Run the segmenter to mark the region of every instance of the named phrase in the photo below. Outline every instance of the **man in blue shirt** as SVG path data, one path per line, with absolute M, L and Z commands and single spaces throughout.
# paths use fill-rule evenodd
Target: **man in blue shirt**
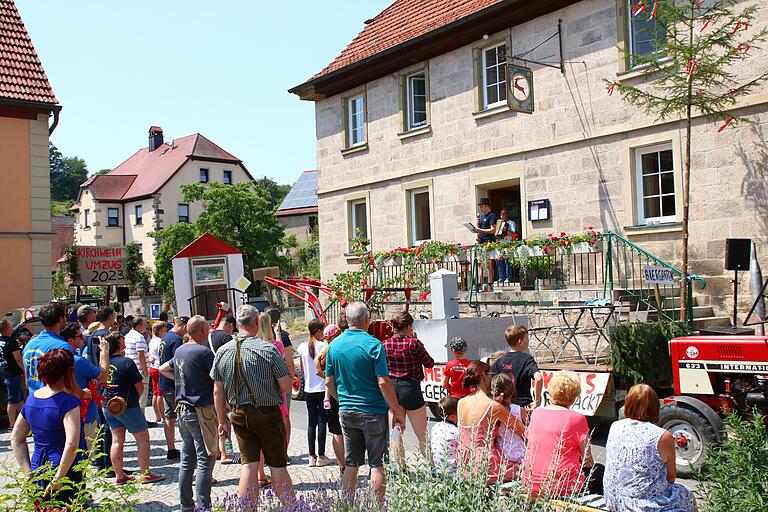
M 40 310 L 39 317 L 44 329 L 40 334 L 35 337 L 25 346 L 22 354 L 23 362 L 28 388 L 30 394 L 44 386 L 43 382 L 39 379 L 37 371 L 38 358 L 53 349 L 64 349 L 72 352 L 72 348 L 59 334 L 67 319 L 67 313 L 66 306 L 60 303 L 50 303 Z
M 82 349 L 83 343 L 83 337 L 79 323 L 72 322 L 67 324 L 61 329 L 60 336 L 67 341 L 75 352 L 74 365 L 75 382 L 79 388 L 85 390 L 89 389 L 89 382 L 97 378 L 102 384 L 106 381 L 109 371 L 109 344 L 104 340 L 100 339 L 100 364 L 98 368 L 87 359 L 77 354 L 78 350 Z M 96 438 L 98 422 L 98 408 L 95 398 L 91 397 L 83 426 L 85 433 L 86 444 L 89 452 L 91 451 Z
M 343 431 L 346 456 L 346 463 L 342 484 L 345 491 L 353 496 L 357 485 L 358 467 L 364 463 L 366 450 L 368 454 L 368 463 L 371 468 L 371 488 L 382 502 L 385 490 L 384 456 L 389 443 L 388 408 L 392 411 L 392 426 L 403 432 L 405 428 L 405 410 L 398 402 L 389 374 L 384 347 L 379 340 L 368 334 L 369 312 L 365 303 L 350 303 L 345 311 L 349 328 L 329 346 L 326 359 L 326 384 L 332 396 L 337 397 L 340 405 L 340 419 Z
M 175 383 L 173 379 L 170 379 L 161 374 L 158 381 L 159 386 L 163 394 L 166 407 L 164 413 L 165 421 L 164 428 L 167 444 L 167 460 L 176 460 L 180 458 L 180 453 L 175 447 L 175 426 L 176 416 Z M 189 320 L 189 316 L 182 316 L 174 319 L 174 326 L 162 339 L 159 350 L 160 354 L 160 364 L 163 365 L 174 357 L 176 349 L 182 345 L 183 341 L 183 337 L 187 332 L 187 323 Z

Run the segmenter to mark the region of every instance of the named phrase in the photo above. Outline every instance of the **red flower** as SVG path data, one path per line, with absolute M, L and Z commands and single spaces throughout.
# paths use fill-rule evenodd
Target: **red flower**
M 567 235 L 566 233 L 561 231 L 560 233 L 560 237 L 566 237 Z
M 426 291 L 417 298 L 417 301 L 422 302 L 420 301 L 425 301 L 429 294 L 429 293 L 430 292 Z
M 422 244 L 419 245 L 415 252 L 415 256 L 418 257 L 422 250 L 424 246 L 423 242 Z

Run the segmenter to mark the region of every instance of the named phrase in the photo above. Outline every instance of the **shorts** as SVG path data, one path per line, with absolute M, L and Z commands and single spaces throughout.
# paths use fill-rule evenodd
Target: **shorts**
M 18 375 L 16 376 L 7 377 L 3 380 L 7 390 L 8 404 L 14 405 L 22 403 L 24 400 L 24 392 L 22 382 L 23 375 Z
M 279 407 L 275 406 L 258 407 L 247 405 L 238 408 L 234 408 L 231 414 L 231 423 L 236 435 L 241 454 L 242 464 L 258 463 L 263 452 L 266 464 L 272 468 L 283 468 L 287 466 L 286 436 L 285 427 Z
M 106 422 L 111 430 L 117 430 L 123 428 L 132 434 L 135 434 L 147 430 L 147 425 L 143 410 L 138 407 L 129 407 L 121 416 L 112 416 L 104 407 L 103 412 Z
M 399 404 L 408 411 L 411 411 L 419 409 L 425 405 L 423 397 L 420 383 L 416 381 L 406 378 L 391 378 L 393 383 Z
M 158 368 L 151 368 L 149 369 L 152 388 L 152 392 L 153 396 L 163 396 L 162 392 L 159 387 L 159 376 L 160 376 Z
M 339 416 L 343 429 L 344 443 L 346 456 L 345 461 L 347 467 L 358 467 L 364 464 L 366 451 L 368 455 L 368 465 L 372 468 L 379 468 L 384 466 L 384 458 L 388 448 L 389 440 L 389 430 L 388 413 L 374 414 L 352 409 L 340 410 Z
M 164 413 L 164 417 L 168 420 L 176 420 L 176 406 L 175 391 L 171 392 L 161 392 L 164 399 L 165 406 Z
M 331 434 L 336 435 L 342 435 L 342 429 L 339 416 L 339 404 L 337 400 L 330 396 L 331 409 L 326 411 L 327 413 L 327 422 L 328 430 Z

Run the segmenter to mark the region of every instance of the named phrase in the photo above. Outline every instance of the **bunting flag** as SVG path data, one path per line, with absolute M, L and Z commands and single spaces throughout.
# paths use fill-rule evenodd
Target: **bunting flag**
M 688 64 L 687 69 L 688 67 L 688 76 L 689 80 L 692 79 L 692 76 L 696 68 L 697 64 L 696 59 L 692 57 Z
M 699 8 L 703 2 L 703 0 L 699 0 L 695 6 L 695 8 Z
M 737 53 L 741 51 L 745 53 L 747 53 L 751 48 L 750 44 L 747 42 L 742 42 L 731 52 L 733 53 Z
M 645 11 L 647 7 L 645 1 L 640 1 L 634 8 L 631 15 L 636 16 L 644 12 L 646 12 Z
M 741 29 L 742 30 L 748 30 L 749 28 L 749 24 L 745 22 L 741 21 L 738 21 L 734 28 L 732 32 L 732 34 L 734 34 Z
M 618 83 L 615 82 L 611 84 L 608 89 L 608 95 L 611 96 L 616 88 L 618 87 Z
M 718 133 L 719 133 L 725 130 L 734 120 L 733 118 L 728 118 L 725 123 L 718 129 Z
M 711 23 L 711 18 L 707 18 L 705 23 L 699 31 L 699 33 L 703 33 Z
M 649 20 L 652 20 L 656 18 L 658 10 L 658 6 L 659 2 L 657 0 L 654 4 L 652 11 L 649 17 Z

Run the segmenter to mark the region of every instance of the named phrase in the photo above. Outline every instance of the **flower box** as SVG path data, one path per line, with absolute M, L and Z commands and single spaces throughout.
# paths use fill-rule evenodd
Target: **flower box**
M 595 253 L 602 252 L 602 241 L 598 241 L 597 243 L 593 245 L 588 242 L 579 242 L 572 244 L 572 248 L 571 253 L 575 254 L 582 253 Z

